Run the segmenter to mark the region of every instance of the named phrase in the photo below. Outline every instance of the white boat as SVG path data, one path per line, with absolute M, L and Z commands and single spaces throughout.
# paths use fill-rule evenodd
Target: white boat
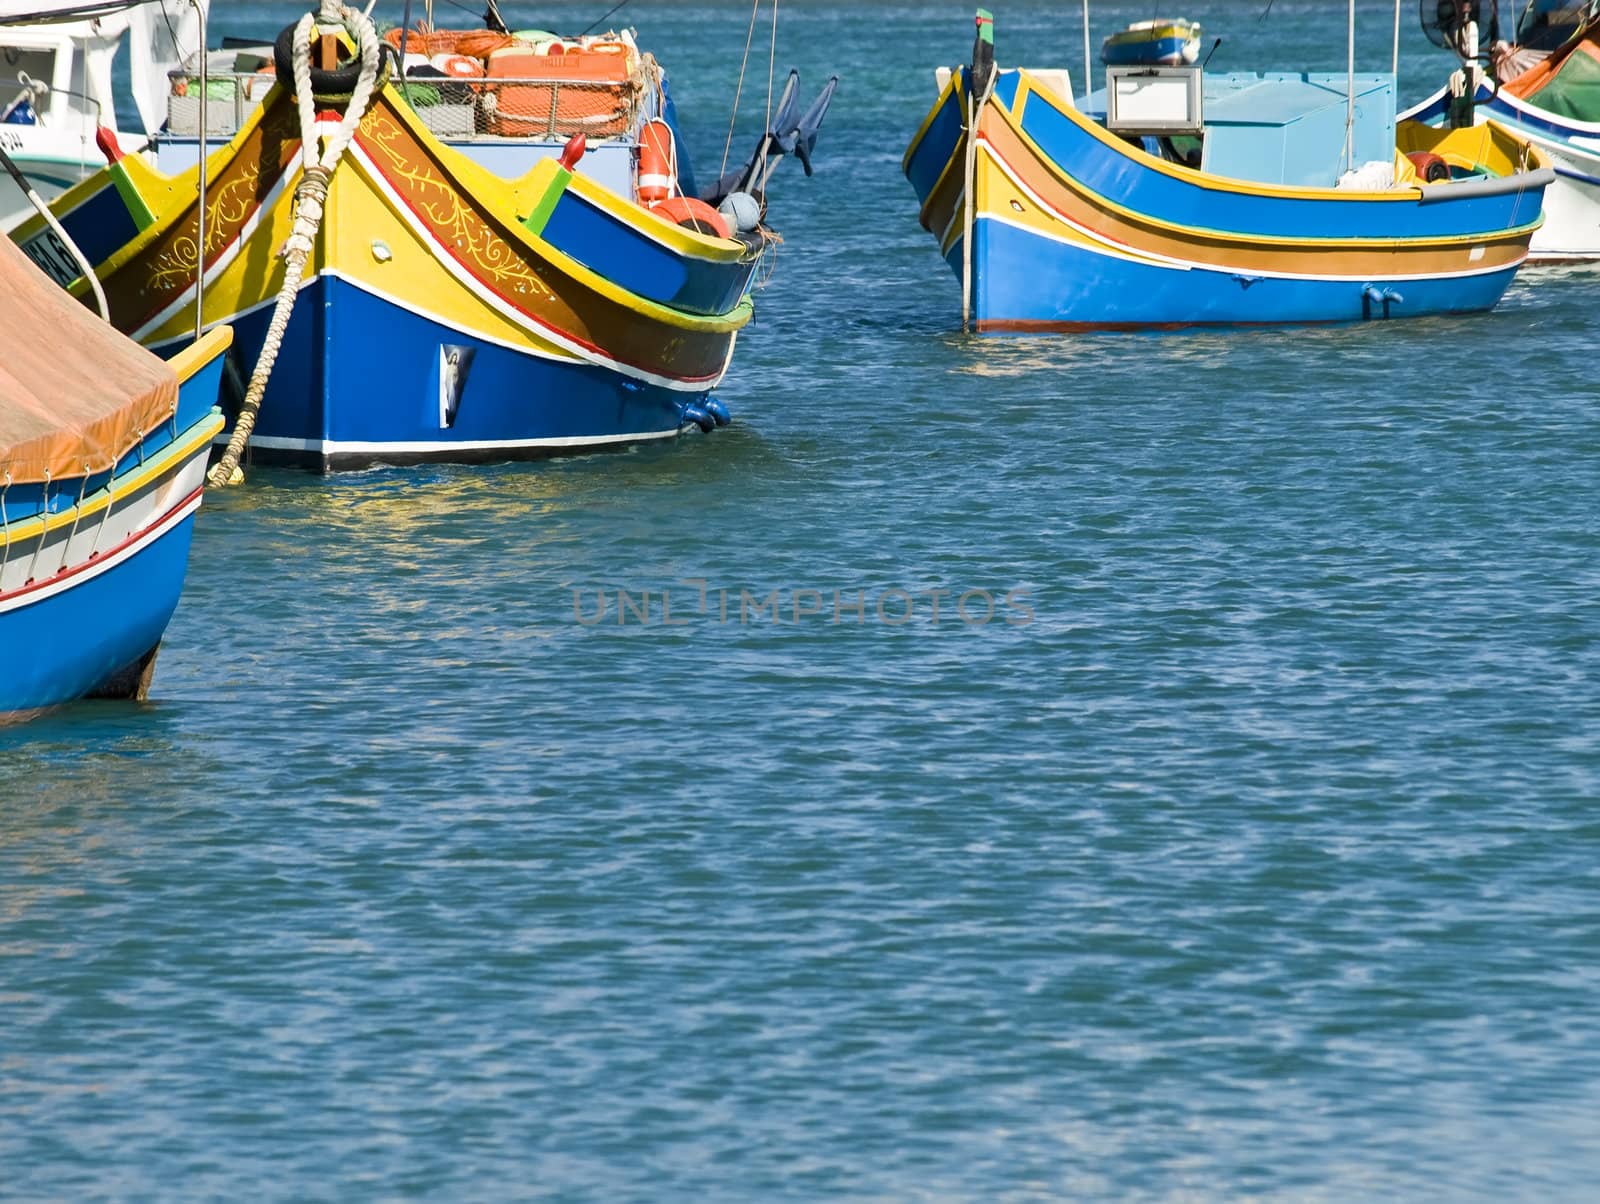
M 166 120 L 170 82 L 167 73 L 199 50 L 201 19 L 191 0 L 148 0 L 144 3 L 83 0 L 0 0 L 0 145 L 47 201 L 104 166 L 106 159 L 96 140 L 101 127 L 111 132 L 124 152 L 139 151 Z M 33 210 L 10 178 L 0 174 L 0 230 L 9 230 Z M 130 92 L 119 95 L 113 85 L 113 62 L 125 45 Z M 118 115 L 119 104 L 133 119 L 131 129 L 122 129 Z
M 1400 116 L 1438 126 L 1467 122 L 1465 96 L 1471 92 L 1470 121 L 1480 125 L 1491 119 L 1549 155 L 1557 177 L 1544 196 L 1544 223 L 1530 246 L 1530 262 L 1546 264 L 1600 262 L 1600 21 L 1597 2 L 1569 4 L 1535 0 L 1524 13 L 1512 42 L 1495 42 L 1491 56 L 1494 80 L 1480 78 L 1470 88 L 1455 82 Z

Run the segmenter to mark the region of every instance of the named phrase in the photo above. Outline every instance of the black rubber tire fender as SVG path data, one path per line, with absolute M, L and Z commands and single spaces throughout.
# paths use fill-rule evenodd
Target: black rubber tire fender
M 330 71 L 312 67 L 310 74 L 313 97 L 345 97 L 353 93 L 360 78 L 361 64 L 359 57 L 353 58 Z M 292 25 L 285 28 L 278 36 L 274 44 L 274 65 L 278 83 L 291 94 L 295 92 L 293 65 L 293 43 L 296 26 Z

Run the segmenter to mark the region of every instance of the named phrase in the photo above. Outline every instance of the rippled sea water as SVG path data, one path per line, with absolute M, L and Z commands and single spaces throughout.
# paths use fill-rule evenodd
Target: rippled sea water
M 378 471 L 329 479 L 265 470 L 207 502 L 149 706 L 80 705 L 0 736 L 0 1196 L 11 1198 L 1124 1199 L 1583 1199 L 1600 1176 L 1600 586 L 1593 334 L 1600 275 L 1526 275 L 1491 316 L 1330 329 L 980 340 L 959 336 L 957 287 L 920 228 L 898 158 L 931 97 L 931 68 L 970 49 L 968 6 L 783 4 L 776 64 L 844 78 L 811 181 L 786 164 L 773 193 L 784 244 L 722 394 L 736 425 L 653 450 L 535 465 Z M 625 13 L 669 66 L 702 163 L 719 157 L 749 8 L 639 0 Z M 1342 5 L 1190 6 L 1224 42 L 1217 68 L 1342 67 Z M 1081 63 L 1076 11 L 1034 4 L 998 10 L 1001 61 Z M 217 3 L 216 33 L 272 34 L 298 6 Z M 1419 98 L 1451 65 L 1422 43 L 1406 10 L 1404 95 Z M 602 4 L 507 8 L 518 24 L 582 27 Z M 1362 67 L 1387 64 L 1388 4 L 1362 7 Z M 1098 6 L 1095 39 L 1146 9 Z

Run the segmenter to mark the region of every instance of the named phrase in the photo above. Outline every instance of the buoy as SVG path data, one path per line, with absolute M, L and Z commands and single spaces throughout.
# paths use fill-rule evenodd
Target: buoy
M 665 121 L 655 118 L 645 123 L 640 134 L 637 196 L 640 203 L 649 207 L 657 205 L 671 197 L 676 188 L 675 147 L 671 129 Z
M 696 198 L 679 196 L 670 198 L 650 207 L 650 211 L 678 225 L 702 233 L 725 239 L 733 237 L 726 218 L 709 204 Z
M 1448 162 L 1441 156 L 1435 153 L 1426 151 L 1407 152 L 1407 156 L 1419 177 L 1427 184 L 1450 180 L 1450 170 Z
M 753 196 L 745 192 L 733 192 L 726 197 L 718 208 L 734 229 L 741 233 L 754 231 L 760 224 L 760 205 Z

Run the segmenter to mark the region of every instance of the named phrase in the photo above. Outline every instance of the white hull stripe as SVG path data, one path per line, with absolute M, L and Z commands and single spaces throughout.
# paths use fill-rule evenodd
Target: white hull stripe
M 81 562 L 51 576 L 47 579 L 0 596 L 0 614 L 34 604 L 81 585 L 127 561 L 171 530 L 200 508 L 203 490 L 197 489 L 155 523 L 129 536 L 123 543 L 92 560 Z
M 559 346 L 574 356 L 636 379 L 677 391 L 700 392 L 713 387 L 724 377 L 731 358 L 733 338 L 721 368 L 710 376 L 695 378 L 668 377 L 618 360 L 569 336 L 512 305 L 479 280 L 448 251 L 420 221 L 408 203 L 394 191 L 373 161 L 359 144 L 352 142 L 347 154 L 356 160 L 373 186 L 383 194 L 396 214 L 428 248 L 433 257 L 472 293 L 513 323 Z
M 329 457 L 344 455 L 420 454 L 547 448 L 580 447 L 639 442 L 672 438 L 678 434 L 678 428 L 666 431 L 526 439 L 438 441 L 396 441 L 376 442 L 294 438 L 277 436 L 252 436 L 250 444 L 258 449 L 317 453 Z
M 344 273 L 334 270 L 325 270 L 315 276 L 308 276 L 301 282 L 301 290 L 311 287 L 320 278 L 336 279 L 375 298 L 454 332 L 462 337 L 556 364 L 587 365 L 587 360 L 555 354 L 546 349 L 495 337 L 476 329 L 471 329 Z M 276 305 L 276 298 L 271 298 L 221 317 L 209 319 L 206 324 L 206 330 L 225 325 L 237 325 L 241 319 Z M 188 345 L 193 338 L 186 332 L 161 342 L 147 344 L 151 349 L 159 352 Z M 737 338 L 735 333 L 730 339 L 729 357 L 719 378 L 725 373 Z
M 712 376 L 696 380 L 667 377 L 625 364 L 588 349 L 503 301 L 462 267 L 417 220 L 407 205 L 394 193 L 365 152 L 353 143 L 347 153 L 360 162 L 374 185 L 386 196 L 395 212 L 428 245 L 435 258 L 468 289 L 515 324 L 567 351 L 573 357 L 674 391 L 699 392 L 714 387 L 723 379 L 731 362 L 737 332 L 730 332 L 728 351 L 720 369 Z M 204 277 L 208 288 L 237 259 L 268 213 L 299 176 L 299 169 L 293 165 L 279 177 L 261 204 L 207 269 Z M 428 314 L 411 303 L 381 292 L 334 269 L 320 273 L 337 277 L 389 302 L 419 313 L 471 337 L 552 360 L 560 358 L 537 349 L 494 338 Z M 181 294 L 131 334 L 140 343 L 182 311 L 192 307 L 195 291 L 192 283 Z M 238 318 L 277 304 L 274 296 L 222 317 L 207 320 L 206 328 L 235 322 Z M 317 277 L 312 273 L 301 282 L 301 289 L 308 287 Z
M 585 357 L 568 357 L 552 354 L 547 350 L 495 337 L 442 316 L 337 270 L 326 270 L 321 275 L 338 280 L 375 298 L 455 332 L 463 337 L 555 363 L 572 365 L 595 364 L 595 360 Z M 715 382 L 703 385 L 689 386 L 666 379 L 664 383 L 675 391 L 702 392 L 714 387 Z M 731 332 L 728 355 L 715 380 L 719 383 L 727 370 L 737 338 L 737 332 Z M 609 370 L 625 371 L 609 361 L 602 361 L 597 365 Z

